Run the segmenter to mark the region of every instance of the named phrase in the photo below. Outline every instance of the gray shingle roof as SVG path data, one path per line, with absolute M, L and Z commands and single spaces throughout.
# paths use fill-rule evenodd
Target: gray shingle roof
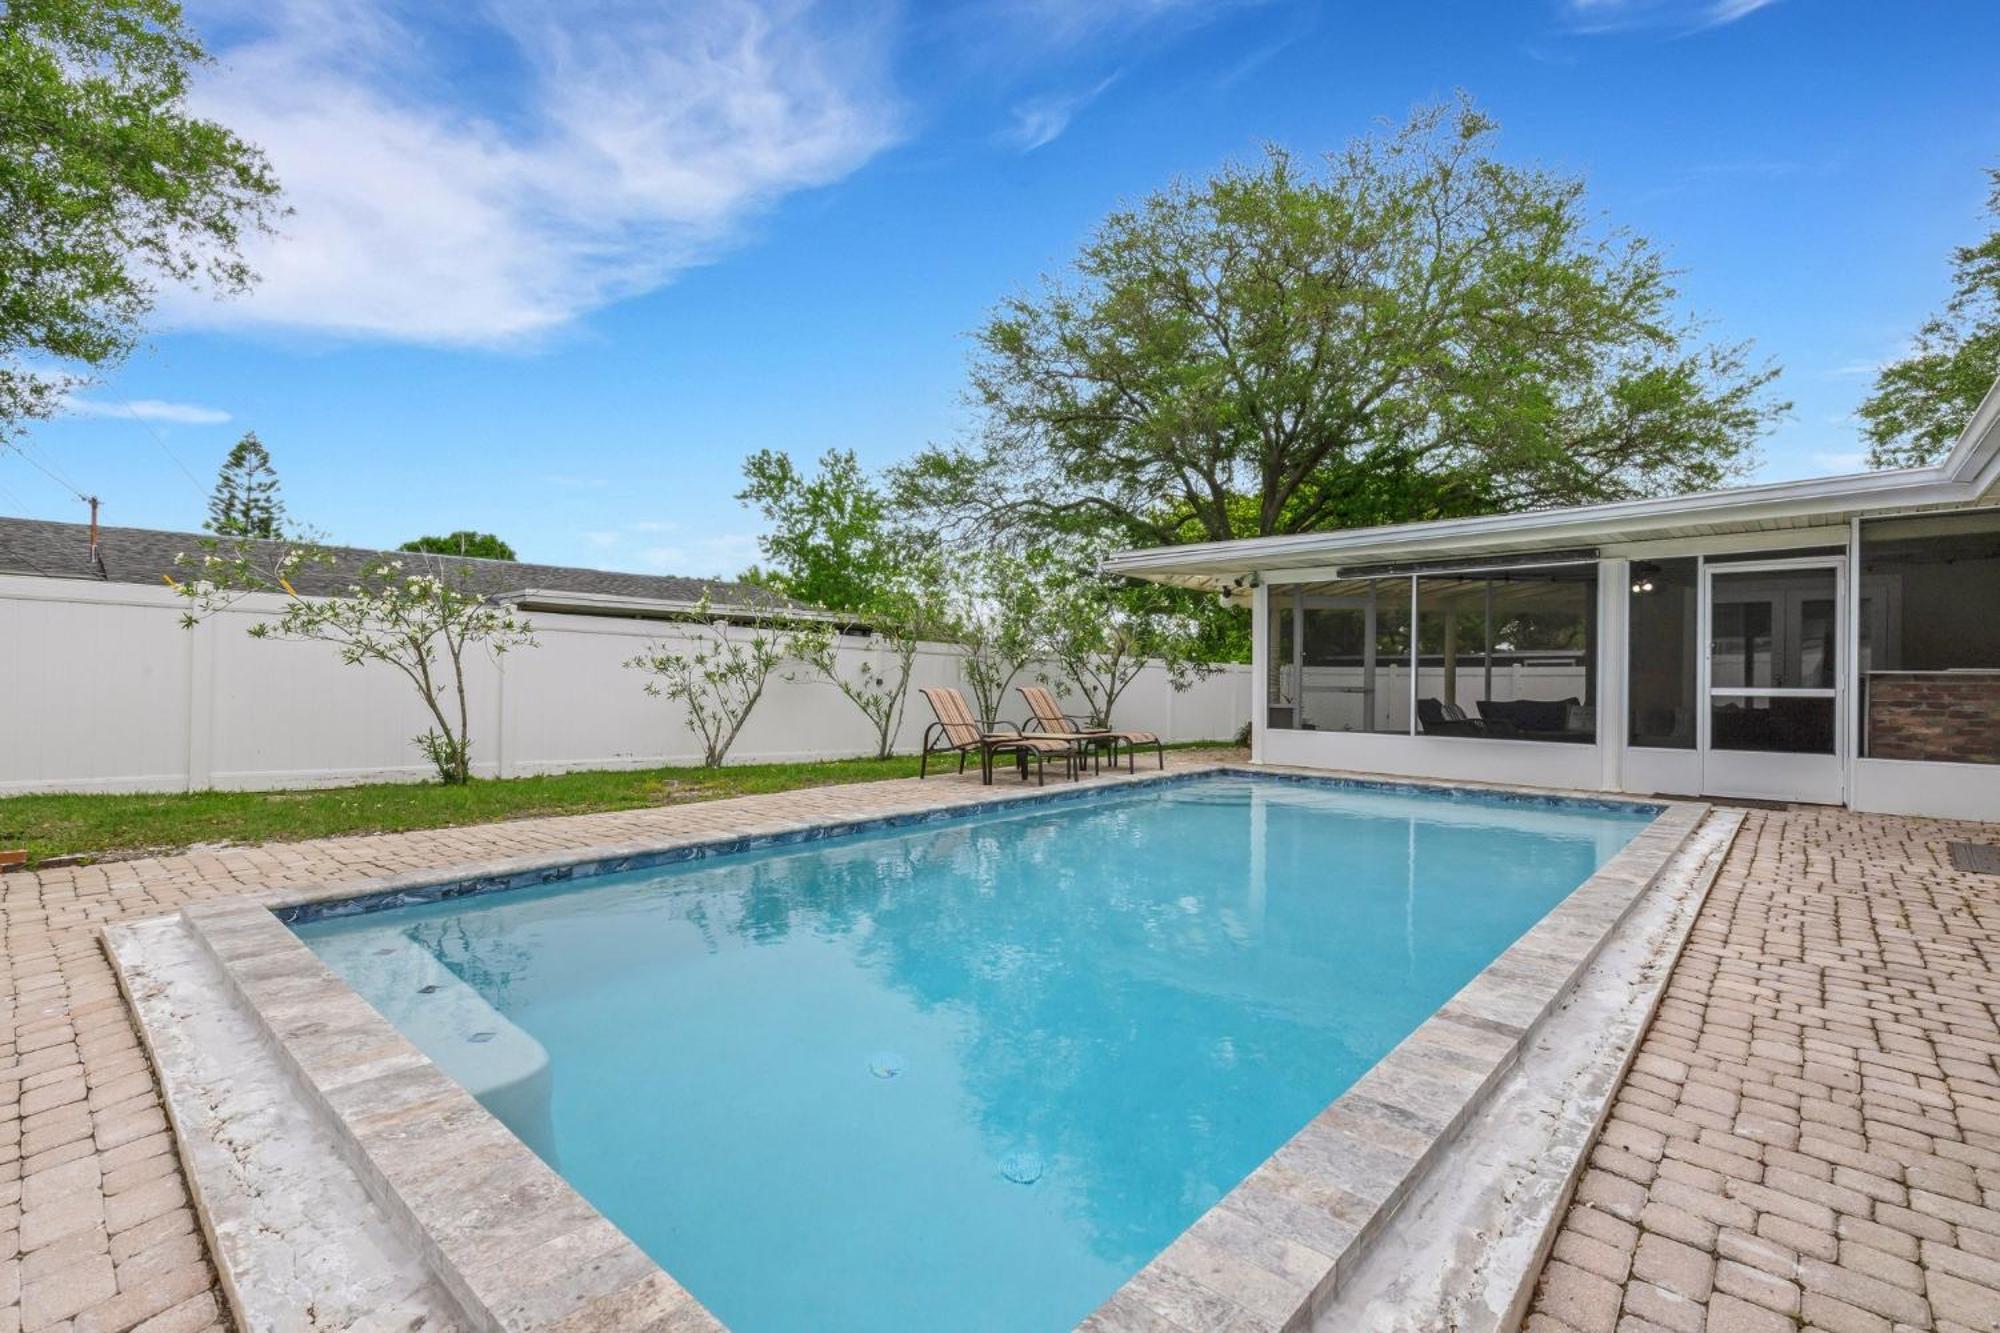
M 346 590 L 363 564 L 385 556 L 449 571 L 462 570 L 469 585 L 487 596 L 534 589 L 545 604 L 553 592 L 640 602 L 694 603 L 705 594 L 718 607 L 779 610 L 798 609 L 801 604 L 755 586 L 734 581 L 630 573 L 516 562 L 388 552 L 352 547 L 329 547 L 337 559 L 330 565 L 308 563 L 293 581 L 301 595 L 334 595 Z M 99 528 L 100 571 L 90 558 L 89 525 L 0 516 L 0 574 L 33 575 L 159 586 L 164 575 L 187 576 L 174 565 L 177 553 L 199 557 L 206 534 L 106 526 Z

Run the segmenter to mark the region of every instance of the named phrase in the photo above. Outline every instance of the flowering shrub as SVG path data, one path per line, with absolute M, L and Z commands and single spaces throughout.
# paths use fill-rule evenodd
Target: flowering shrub
M 655 642 L 623 664 L 629 669 L 644 671 L 651 677 L 643 687 L 647 694 L 684 704 L 686 725 L 703 744 L 704 767 L 719 767 L 761 696 L 772 672 L 792 654 L 789 632 L 758 626 L 738 626 L 714 614 L 706 595 L 685 620 L 689 643 L 678 648 Z
M 295 591 L 292 580 L 305 566 L 335 564 L 334 553 L 311 543 L 213 542 L 198 556 L 183 554 L 176 563 L 195 574 L 174 587 L 190 604 L 181 621 L 188 629 L 251 593 L 274 593 L 287 599 L 275 615 L 249 626 L 252 637 L 324 642 L 333 645 L 346 665 L 381 663 L 403 674 L 416 690 L 432 720 L 432 726 L 413 740 L 446 784 L 469 781 L 471 748 L 465 678 L 467 654 L 477 649 L 493 656 L 537 644 L 529 622 L 471 589 L 461 568 L 423 559 L 371 559 L 339 595 L 305 598 Z
M 866 617 L 866 637 L 861 646 L 866 656 L 846 667 L 841 662 L 842 635 L 833 624 L 820 623 L 800 628 L 792 637 L 792 655 L 835 686 L 863 713 L 876 734 L 876 758 L 892 755 L 912 677 L 916 655 L 922 642 L 944 631 L 946 625 L 936 567 L 920 563 L 875 596 L 869 609 L 853 614 Z

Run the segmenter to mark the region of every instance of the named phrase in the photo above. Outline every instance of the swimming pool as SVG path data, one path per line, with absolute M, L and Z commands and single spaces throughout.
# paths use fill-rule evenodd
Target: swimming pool
M 1219 775 L 529 889 L 298 923 L 299 936 L 723 1320 L 742 1330 L 950 1327 L 1018 1330 L 1066 1328 L 1082 1318 L 1645 826 L 1652 807 L 1513 800 Z

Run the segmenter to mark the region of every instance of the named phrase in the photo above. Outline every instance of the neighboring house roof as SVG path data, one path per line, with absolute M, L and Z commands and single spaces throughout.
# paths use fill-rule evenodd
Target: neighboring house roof
M 736 581 L 639 574 L 508 561 L 330 546 L 333 564 L 305 563 L 292 582 L 302 596 L 333 596 L 346 591 L 363 565 L 377 559 L 399 559 L 409 567 L 462 572 L 469 586 L 482 594 L 532 610 L 631 617 L 670 615 L 696 605 L 706 595 L 715 611 L 746 616 L 806 612 L 804 605 L 761 588 Z M 191 571 L 174 563 L 181 552 L 199 560 L 208 534 L 109 526 L 99 527 L 97 561 L 92 560 L 88 525 L 0 516 L 0 573 L 160 586 L 166 576 L 185 580 Z M 260 542 L 276 550 L 285 544 Z
M 1240 590 L 1250 576 L 1310 570 L 1313 574 L 1409 561 L 1530 555 L 1538 551 L 1596 549 L 1799 528 L 1839 528 L 1855 515 L 2000 503 L 2000 383 L 1995 383 L 1946 459 L 1930 466 L 1739 487 L 1693 494 L 1467 518 L 1123 551 L 1104 559 L 1105 572 L 1212 590 Z M 1827 544 L 1845 541 L 1829 531 Z

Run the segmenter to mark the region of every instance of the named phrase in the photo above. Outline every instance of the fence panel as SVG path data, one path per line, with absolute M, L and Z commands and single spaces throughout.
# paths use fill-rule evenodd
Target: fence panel
M 0 576 L 0 792 L 284 788 L 425 777 L 430 769 L 410 739 L 431 725 L 407 680 L 380 663 L 349 668 L 328 645 L 252 639 L 245 631 L 278 600 L 252 598 L 190 631 L 179 626 L 182 603 L 166 588 Z M 697 763 L 701 754 L 678 705 L 643 694 L 643 676 L 621 665 L 649 642 L 684 640 L 670 624 L 536 614 L 537 647 L 468 663 L 474 770 L 486 776 Z M 732 763 L 843 757 L 873 753 L 875 741 L 867 719 L 830 683 L 794 666 L 780 668 L 730 755 Z M 1249 668 L 1228 665 L 1182 694 L 1170 689 L 1163 669 L 1149 665 L 1120 700 L 1116 721 L 1182 741 L 1232 738 L 1249 718 Z M 917 686 L 962 683 L 956 651 L 928 644 L 920 652 L 896 749 L 918 749 L 929 715 Z M 846 666 L 859 662 L 866 650 L 849 644 L 840 650 Z M 1016 695 L 1003 715 L 1025 714 Z

